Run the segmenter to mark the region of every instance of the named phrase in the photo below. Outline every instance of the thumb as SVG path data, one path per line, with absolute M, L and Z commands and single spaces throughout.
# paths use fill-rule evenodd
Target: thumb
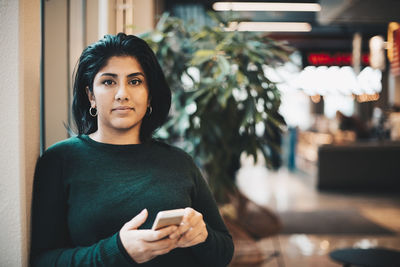
M 125 224 L 124 227 L 127 230 L 131 230 L 136 229 L 143 224 L 146 220 L 148 216 L 148 214 L 147 209 L 143 209 L 141 212 L 132 219 Z

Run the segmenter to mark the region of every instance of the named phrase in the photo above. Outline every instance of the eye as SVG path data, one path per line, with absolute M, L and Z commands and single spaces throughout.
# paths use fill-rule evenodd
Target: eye
M 109 86 L 114 84 L 116 83 L 112 80 L 105 80 L 101 83 L 107 86 Z
M 129 81 L 129 84 L 134 85 L 138 85 L 142 84 L 142 80 L 138 79 L 133 79 Z

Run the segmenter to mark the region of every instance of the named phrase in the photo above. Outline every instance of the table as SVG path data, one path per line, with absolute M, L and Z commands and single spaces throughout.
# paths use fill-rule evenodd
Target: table
M 339 249 L 331 252 L 330 257 L 334 260 L 343 264 L 344 267 L 349 267 L 353 265 L 357 266 L 372 267 L 400 267 L 400 251 L 383 248 L 370 248 L 366 249 L 356 248 L 345 248 L 343 249 Z

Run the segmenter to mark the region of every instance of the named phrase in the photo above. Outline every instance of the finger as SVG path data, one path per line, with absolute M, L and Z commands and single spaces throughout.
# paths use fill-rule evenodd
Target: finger
M 203 221 L 203 215 L 195 210 L 191 209 L 191 212 L 189 212 L 188 219 L 187 221 L 191 227 L 195 226 L 196 225 L 201 221 Z
M 164 248 L 160 248 L 156 250 L 153 251 L 153 255 L 162 255 L 168 253 L 172 250 L 177 247 L 177 242 L 171 242 L 168 246 Z
M 190 220 L 190 225 L 191 223 L 192 227 L 194 227 L 198 224 L 202 222 L 203 222 L 203 215 L 201 213 L 197 212 L 195 212 L 195 213 Z
M 161 250 L 164 250 L 170 248 L 175 248 L 177 245 L 177 240 L 173 240 L 166 238 L 167 239 L 163 239 L 156 241 L 150 242 L 146 242 L 146 247 L 147 245 L 148 249 L 154 252 Z
M 169 236 L 170 239 L 177 239 L 181 237 L 181 235 L 179 231 L 179 228 L 176 229 L 176 230 L 172 232 Z
M 165 251 L 169 251 L 177 247 L 177 240 L 171 240 L 167 238 L 166 239 L 162 239 L 157 241 L 150 242 L 144 241 L 142 240 L 140 249 L 138 251 L 143 257 L 147 258 L 150 256 L 154 257 L 154 255 L 159 255 L 163 252 Z
M 190 228 L 191 226 L 188 224 L 181 224 L 178 228 L 178 230 L 176 232 L 172 233 L 170 238 L 173 239 L 175 239 L 181 236 L 187 232 Z
M 181 224 L 185 225 L 186 224 L 190 224 L 190 222 L 192 218 L 195 214 L 195 210 L 189 207 L 187 207 L 186 209 L 185 207 L 184 214 Z
M 184 234 L 191 228 L 192 228 L 200 222 L 203 221 L 203 217 L 201 213 L 198 212 L 191 208 L 186 208 L 185 211 L 186 214 L 185 214 L 181 224 L 180 225 L 178 229 L 177 233 L 172 235 L 171 238 L 176 238 L 180 236 L 178 235 L 182 235 Z
M 202 232 L 205 231 L 206 231 L 205 224 L 203 221 L 200 221 L 198 224 L 193 227 L 192 227 L 182 235 L 178 242 L 188 242 L 193 239 Z
M 147 209 L 144 209 L 137 215 L 132 219 L 126 223 L 123 227 L 124 230 L 131 230 L 136 229 L 143 224 L 146 220 L 148 216 L 148 214 Z
M 199 233 L 199 234 L 192 239 L 190 240 L 184 240 L 186 239 L 179 240 L 177 246 L 181 248 L 183 248 L 193 246 L 203 242 L 206 240 L 205 234 L 202 232 Z
M 173 225 L 174 226 L 170 226 L 156 230 L 143 230 L 139 233 L 142 240 L 150 242 L 157 241 L 162 239 L 168 236 L 174 232 L 178 230 L 177 226 Z

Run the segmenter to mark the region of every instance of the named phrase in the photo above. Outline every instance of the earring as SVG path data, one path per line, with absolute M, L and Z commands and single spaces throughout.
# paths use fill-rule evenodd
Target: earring
M 98 113 L 97 109 L 92 107 L 90 107 L 89 112 L 89 113 L 92 117 L 96 117 Z M 93 110 L 95 110 L 95 113 L 93 113 Z
M 148 115 L 150 116 L 152 112 L 152 108 L 150 105 L 148 108 Z

